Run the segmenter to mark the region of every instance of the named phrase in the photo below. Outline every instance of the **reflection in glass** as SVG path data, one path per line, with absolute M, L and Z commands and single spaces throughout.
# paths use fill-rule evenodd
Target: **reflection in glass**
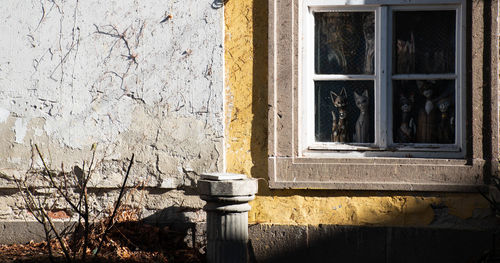
M 394 12 L 394 18 L 395 34 L 393 39 L 394 65 L 394 70 L 395 74 L 424 73 L 453 73 L 455 65 L 455 10 L 444 10 L 442 11 L 400 11 Z
M 314 14 L 315 20 L 315 72 L 318 74 L 373 74 L 374 70 L 374 50 L 375 44 L 374 33 L 374 12 L 322 12 Z
M 393 82 L 394 87 L 393 104 L 393 128 L 394 142 L 399 143 L 422 143 L 453 144 L 455 141 L 455 103 L 454 80 L 399 80 Z
M 316 141 L 323 142 L 358 143 L 374 143 L 374 102 L 373 81 L 317 81 L 315 84 L 315 135 Z

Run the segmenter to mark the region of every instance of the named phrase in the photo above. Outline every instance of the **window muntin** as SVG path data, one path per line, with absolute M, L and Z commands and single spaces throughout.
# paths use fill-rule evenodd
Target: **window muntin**
M 299 118 L 304 125 L 299 125 L 299 148 L 304 156 L 316 156 L 320 153 L 326 156 L 335 156 L 335 153 L 363 156 L 445 157 L 460 158 L 464 156 L 463 144 L 464 118 L 463 109 L 465 105 L 462 93 L 463 77 L 461 44 L 462 10 L 461 5 L 375 6 L 327 6 L 323 3 L 316 6 L 305 4 L 305 13 L 302 22 L 302 85 L 300 89 Z M 347 112 L 346 124 L 347 134 L 339 140 L 334 131 L 340 115 L 331 94 L 337 94 L 345 89 L 347 106 L 340 111 Z M 357 100 L 366 98 L 368 111 L 362 118 Z M 365 129 L 361 137 L 358 133 L 360 129 Z M 368 123 L 368 127 L 363 127 L 360 123 Z M 402 108 L 412 110 L 403 113 Z M 390 151 L 389 155 L 379 151 Z M 352 150 L 361 150 L 361 154 Z
M 498 116 L 494 111 L 498 108 L 497 93 L 498 79 L 494 77 L 498 69 L 496 52 L 488 52 L 499 45 L 496 38 L 487 39 L 498 31 L 496 20 L 484 14 L 498 14 L 498 5 L 487 2 L 474 5 L 464 0 L 290 0 L 271 0 L 269 7 L 269 123 L 268 150 L 269 186 L 274 189 L 304 188 L 358 190 L 448 191 L 476 191 L 478 186 L 482 186 L 489 175 L 489 171 L 496 172 L 498 151 L 498 140 L 497 136 L 491 136 L 491 131 L 498 130 Z M 456 108 L 457 132 L 455 140 L 457 145 L 449 144 L 428 145 L 423 143 L 409 146 L 401 145 L 391 148 L 394 143 L 381 141 L 385 136 L 375 136 L 375 144 L 383 146 L 378 150 L 373 146 L 357 144 L 341 144 L 332 146 L 331 142 L 315 142 L 314 81 L 369 80 L 374 81 L 374 94 L 386 99 L 386 103 L 381 103 L 374 108 L 388 114 L 376 114 L 375 126 L 380 125 L 379 132 L 392 135 L 392 128 L 382 131 L 393 112 L 392 82 L 403 76 L 394 75 L 388 71 L 392 66 L 392 31 L 392 14 L 394 10 L 430 11 L 435 10 L 455 10 L 457 20 L 455 70 L 453 74 L 437 73 L 431 78 L 425 74 L 410 74 L 413 79 L 452 79 L 457 87 L 455 91 L 456 104 L 463 105 Z M 314 30 L 306 30 L 310 24 L 314 28 L 314 17 L 309 12 L 318 11 L 375 11 L 375 76 L 368 75 L 314 74 Z M 492 55 L 491 60 L 484 54 Z M 382 90 L 375 87 L 387 87 Z

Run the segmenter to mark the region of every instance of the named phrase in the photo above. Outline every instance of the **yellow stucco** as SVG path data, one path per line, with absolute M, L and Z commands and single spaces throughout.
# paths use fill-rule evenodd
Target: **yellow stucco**
M 353 191 L 309 190 L 270 190 L 267 181 L 267 57 L 267 8 L 268 0 L 228 0 L 224 6 L 225 24 L 226 120 L 226 164 L 228 172 L 241 173 L 259 179 L 259 194 L 251 204 L 253 208 L 249 214 L 249 223 L 298 224 L 384 225 L 426 225 L 432 222 L 435 217 L 433 206 L 447 207 L 447 211 L 450 215 L 465 219 L 470 218 L 476 209 L 488 209 L 488 203 L 480 195 L 474 194 L 417 193 L 407 192 L 403 193 L 376 191 L 367 192 Z

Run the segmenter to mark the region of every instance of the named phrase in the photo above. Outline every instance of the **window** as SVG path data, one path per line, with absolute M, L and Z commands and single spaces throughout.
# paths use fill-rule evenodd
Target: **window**
M 375 6 L 359 6 L 333 5 L 335 1 L 304 1 L 302 25 L 302 86 L 299 107 L 304 125 L 299 126 L 299 143 L 304 154 L 312 156 L 325 155 L 325 149 L 333 156 L 375 156 L 456 158 L 465 156 L 463 145 L 464 118 L 463 83 L 463 53 L 461 47 L 465 44 L 461 31 L 463 24 L 462 5 L 426 5 L 404 6 L 393 5 Z
M 483 103 L 498 105 L 496 100 L 484 101 L 485 87 L 471 80 L 497 64 L 488 65 L 470 50 L 475 45 L 484 45 L 487 38 L 473 39 L 467 32 L 467 21 L 480 32 L 495 32 L 496 22 L 486 26 L 483 19 L 473 7 L 468 14 L 465 0 L 417 1 L 383 0 L 348 1 L 344 0 L 270 0 L 270 77 L 269 88 L 270 112 L 269 163 L 271 188 L 306 188 L 469 191 L 484 183 L 485 131 L 481 126 L 497 127 L 497 117 L 482 122 L 482 118 L 489 115 Z M 472 66 L 467 74 L 467 58 L 471 59 Z M 498 145 L 495 135 L 491 141 L 492 145 Z M 490 85 L 498 85 L 495 77 Z M 493 99 L 496 89 L 491 89 Z

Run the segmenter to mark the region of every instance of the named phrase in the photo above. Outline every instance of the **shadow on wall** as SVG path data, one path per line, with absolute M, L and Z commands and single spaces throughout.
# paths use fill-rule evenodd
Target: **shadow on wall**
M 268 69 L 268 0 L 254 0 L 252 9 L 253 33 L 253 65 L 252 108 L 253 117 L 252 122 L 251 147 L 251 154 L 253 165 L 251 169 L 252 177 L 259 178 L 259 191 L 258 195 L 265 196 L 291 196 L 296 195 L 322 197 L 349 196 L 390 196 L 392 192 L 368 191 L 359 192 L 353 191 L 317 190 L 303 190 L 299 189 L 291 190 L 270 190 L 268 182 L 268 135 Z
M 253 33 L 253 48 L 254 52 L 253 56 L 252 109 L 253 117 L 252 122 L 251 145 L 251 154 L 253 165 L 251 169 L 252 177 L 259 178 L 259 191 L 258 195 L 265 196 L 291 196 L 296 195 L 322 197 L 347 196 L 387 196 L 392 194 L 389 192 L 384 192 L 366 191 L 362 192 L 350 191 L 321 190 L 302 190 L 298 189 L 292 190 L 270 190 L 268 182 L 268 135 L 268 84 L 268 0 L 254 0 L 252 9 Z
M 202 209 L 197 209 L 188 207 L 179 207 L 169 207 L 161 210 L 141 220 L 141 223 L 154 226 L 160 229 L 158 233 L 160 242 L 168 242 L 160 247 L 168 246 L 183 244 L 190 248 L 198 249 L 201 252 L 206 247 L 206 237 L 205 239 L 206 226 L 204 217 L 205 213 Z M 199 221 L 195 219 L 199 217 Z
M 254 0 L 252 9 L 253 33 L 253 67 L 252 106 L 252 111 L 253 115 L 252 124 L 251 147 L 251 154 L 253 165 L 251 169 L 251 173 L 254 178 L 261 178 L 264 180 L 259 180 L 259 195 L 270 195 L 268 184 L 268 170 L 267 155 L 268 151 L 267 147 L 268 117 L 268 90 L 267 86 L 268 72 L 268 0 Z
M 485 256 L 495 245 L 496 238 L 496 250 L 500 249 L 499 235 L 491 230 L 487 231 L 429 228 L 368 227 L 338 226 L 330 225 L 308 226 L 269 226 L 255 225 L 250 227 L 249 232 L 250 237 L 249 248 L 251 262 L 336 262 L 340 263 L 367 262 L 379 262 L 388 263 L 395 262 L 416 263 L 451 262 L 455 263 L 476 262 L 500 262 L 500 253 L 493 255 L 488 253 L 489 261 L 484 261 Z
M 303 190 L 299 189 L 289 190 L 270 190 L 268 182 L 268 164 L 267 160 L 268 154 L 268 111 L 269 107 L 268 102 L 268 6 L 268 0 L 253 0 L 252 12 L 253 32 L 253 62 L 252 111 L 253 115 L 251 137 L 251 154 L 253 165 L 251 169 L 252 177 L 259 178 L 259 196 L 291 196 L 295 195 L 319 197 L 331 197 L 340 196 L 359 197 L 382 196 L 406 195 L 427 197 L 430 196 L 439 197 L 441 194 L 420 192 L 382 191 L 347 191 L 325 190 Z M 490 101 L 488 85 L 491 76 L 489 76 L 489 62 L 491 59 L 489 46 L 491 38 L 486 31 L 484 45 L 484 52 L 483 56 L 485 60 L 484 78 L 484 82 L 487 88 L 484 89 L 485 102 Z M 486 135 L 484 145 L 485 153 L 484 160 L 490 160 L 493 158 L 492 154 L 492 148 Z M 484 13 L 485 19 L 484 21 L 486 27 L 491 23 L 492 12 L 491 8 L 485 8 Z M 491 162 L 485 162 L 489 164 L 485 166 L 486 174 L 489 174 L 492 167 L 488 166 Z M 486 125 L 485 129 L 488 134 L 492 134 L 490 126 Z M 488 115 L 490 110 L 485 108 L 485 118 L 492 118 Z M 467 60 L 471 61 L 471 51 L 468 51 Z M 468 133 L 471 134 L 471 128 L 468 122 L 467 127 Z M 471 26 L 471 22 L 468 18 L 468 29 L 470 32 Z M 472 109 L 470 104 L 467 113 L 471 115 Z M 469 3 L 467 12 L 471 14 L 471 6 Z M 471 74 L 471 66 L 469 63 L 468 68 L 469 75 Z M 471 85 L 469 76 L 467 86 Z M 469 145 L 466 147 L 471 148 L 470 140 L 468 140 Z M 472 35 L 467 40 L 470 44 Z M 485 103 L 485 105 L 491 105 L 491 103 Z M 467 93 L 471 93 L 470 88 Z

